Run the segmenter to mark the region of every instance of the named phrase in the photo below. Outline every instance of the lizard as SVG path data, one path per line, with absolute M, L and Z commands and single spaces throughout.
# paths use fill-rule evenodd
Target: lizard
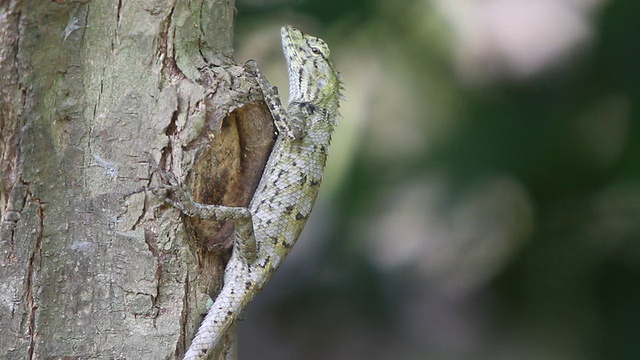
M 288 24 L 281 28 L 281 43 L 287 66 L 289 85 L 289 100 L 287 108 L 283 106 L 276 87 L 271 86 L 252 59 L 246 65 L 253 72 L 276 127 L 277 137 L 257 188 L 248 207 L 232 207 L 196 203 L 185 188 L 174 179 L 169 178 L 166 187 L 174 195 L 163 199 L 188 216 L 220 221 L 235 220 L 236 224 L 232 254 L 225 268 L 223 287 L 210 307 L 183 359 L 203 359 L 208 350 L 217 347 L 232 324 L 262 289 L 288 254 L 305 226 L 316 199 L 326 163 L 327 155 L 339 114 L 338 110 L 342 96 L 341 76 L 333 64 L 327 44 L 321 39 L 304 33 Z

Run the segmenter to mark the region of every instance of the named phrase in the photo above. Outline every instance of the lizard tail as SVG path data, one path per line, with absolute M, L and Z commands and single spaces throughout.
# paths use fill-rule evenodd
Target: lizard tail
M 189 348 L 184 356 L 183 360 L 195 360 L 204 359 L 208 350 L 221 342 L 227 331 L 236 318 L 246 300 L 246 295 L 247 289 L 236 281 L 231 281 L 230 283 L 226 283 L 202 322 Z

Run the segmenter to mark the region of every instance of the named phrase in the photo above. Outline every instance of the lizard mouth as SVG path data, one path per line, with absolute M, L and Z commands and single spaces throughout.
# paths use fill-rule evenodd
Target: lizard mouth
M 289 25 L 286 25 L 281 28 L 281 35 L 282 47 L 286 55 L 287 62 L 291 61 L 292 57 L 299 58 L 300 44 L 304 43 L 303 35 L 304 35 L 301 31 Z
M 292 40 L 293 37 L 301 39 L 303 36 L 303 32 L 298 29 L 290 25 L 284 25 L 281 29 L 281 35 L 284 40 L 285 36 Z
M 281 39 L 283 51 L 285 55 L 285 59 L 287 63 L 289 86 L 290 91 L 289 98 L 290 100 L 300 96 L 299 92 L 298 76 L 303 63 L 303 62 L 300 52 L 300 47 L 304 42 L 303 33 L 299 30 L 290 25 L 286 25 L 281 28 Z

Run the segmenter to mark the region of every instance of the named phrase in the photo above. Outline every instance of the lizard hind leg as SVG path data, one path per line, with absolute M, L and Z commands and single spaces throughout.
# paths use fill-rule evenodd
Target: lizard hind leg
M 171 188 L 177 199 L 164 198 L 164 201 L 170 204 L 188 216 L 201 219 L 218 221 L 235 220 L 235 236 L 234 249 L 245 263 L 250 264 L 255 260 L 257 250 L 252 218 L 249 208 L 218 205 L 201 204 L 193 200 L 193 199 L 181 185 L 172 185 Z
M 236 218 L 235 241 L 232 258 L 227 265 L 225 272 L 225 284 L 200 326 L 189 348 L 185 354 L 184 359 L 204 359 L 209 349 L 215 348 L 222 341 L 229 328 L 240 315 L 249 300 L 249 295 L 254 287 L 248 280 L 254 267 L 257 251 L 257 247 L 253 227 L 253 223 L 251 215 L 246 208 L 238 208 L 198 204 L 194 202 L 190 205 L 196 205 L 195 209 L 201 210 L 206 209 L 202 214 L 206 215 L 216 211 L 242 209 L 246 210 L 249 216 Z M 229 215 L 237 215 L 233 211 Z
M 209 349 L 216 347 L 223 339 L 229 328 L 246 304 L 247 299 L 245 295 L 249 290 L 246 279 L 255 261 L 257 253 L 257 247 L 254 232 L 252 216 L 248 208 L 217 205 L 212 205 L 197 203 L 193 199 L 181 185 L 172 184 L 170 187 L 174 194 L 175 199 L 165 198 L 164 200 L 183 212 L 187 216 L 221 221 L 226 220 L 236 220 L 235 229 L 233 255 L 225 271 L 225 283 L 221 291 L 199 328 L 189 348 L 185 354 L 184 359 L 204 359 Z
M 241 220 L 248 219 L 251 223 L 251 214 L 248 208 L 244 207 L 202 204 L 195 201 L 183 184 L 179 183 L 173 175 L 160 167 L 150 155 L 148 162 L 160 176 L 164 184 L 153 189 L 155 194 L 171 205 L 179 210 L 187 216 L 208 220 L 222 221 L 231 220 Z M 175 200 L 167 195 L 167 191 L 174 194 Z M 157 193 L 156 190 L 165 190 L 162 194 Z

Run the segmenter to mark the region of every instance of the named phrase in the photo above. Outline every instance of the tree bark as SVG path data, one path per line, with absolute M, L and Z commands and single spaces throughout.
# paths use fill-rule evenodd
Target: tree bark
M 181 357 L 206 310 L 206 302 L 219 288 L 234 224 L 217 224 L 183 219 L 180 213 L 144 189 L 158 184 L 147 159 L 151 158 L 189 186 L 198 202 L 232 205 L 248 205 L 273 142 L 273 124 L 251 75 L 232 61 L 234 0 L 165 0 L 25 1 L 13 0 L 0 3 L 0 359 L 45 358 L 85 359 L 92 358 L 161 359 Z

